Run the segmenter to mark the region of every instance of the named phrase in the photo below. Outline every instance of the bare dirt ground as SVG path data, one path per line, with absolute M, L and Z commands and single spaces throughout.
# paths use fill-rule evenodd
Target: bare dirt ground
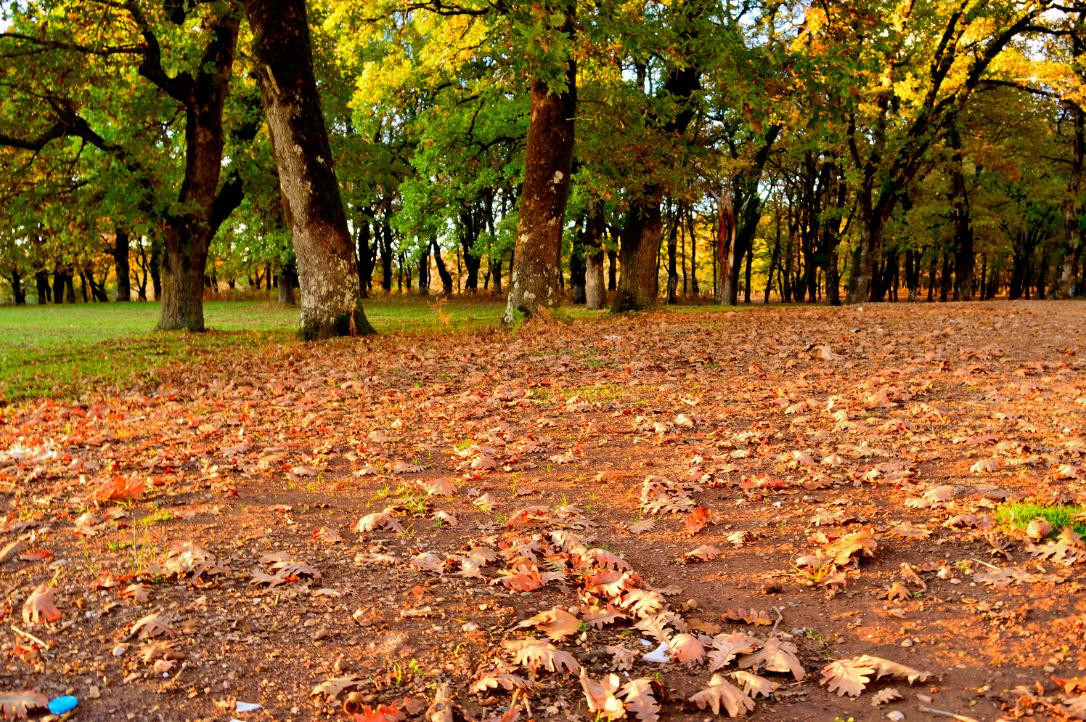
M 35 716 L 44 698 L 78 695 L 77 719 L 519 719 L 701 719 L 742 712 L 755 720 L 1086 719 L 1086 546 L 1074 533 L 1033 528 L 1034 539 L 1000 521 L 1006 502 L 1086 503 L 1086 304 L 1005 302 L 672 313 L 524 326 L 514 335 L 498 331 L 337 341 L 239 354 L 203 368 L 171 368 L 155 391 L 6 408 L 0 419 L 0 705 Z

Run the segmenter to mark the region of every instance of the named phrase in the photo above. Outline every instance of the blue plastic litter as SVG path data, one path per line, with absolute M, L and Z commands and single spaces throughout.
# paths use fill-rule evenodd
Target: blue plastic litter
M 60 715 L 75 709 L 78 704 L 78 700 L 75 696 L 66 695 L 55 698 L 48 703 L 48 709 L 51 714 Z

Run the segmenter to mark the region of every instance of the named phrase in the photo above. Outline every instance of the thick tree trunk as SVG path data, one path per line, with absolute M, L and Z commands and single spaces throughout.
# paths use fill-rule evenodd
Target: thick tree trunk
M 859 252 L 856 264 L 852 273 L 849 303 L 862 303 L 870 300 L 873 273 L 881 242 L 883 219 L 876 209 L 870 208 L 870 193 L 865 198 L 861 198 L 861 218 Z
M 511 324 L 518 312 L 532 316 L 540 307 L 553 307 L 560 302 L 559 281 L 562 232 L 569 187 L 574 143 L 574 117 L 576 110 L 576 76 L 574 60 L 568 59 L 566 63 L 566 87 L 562 92 L 552 93 L 544 79 L 536 78 L 532 80 L 529 124 L 525 157 L 525 175 L 519 209 L 516 242 L 507 307 L 502 320 Z M 567 11 L 565 25 L 568 32 L 572 32 L 574 16 L 571 8 Z
M 643 191 L 641 195 L 634 199 L 628 212 L 621 237 L 619 256 L 622 271 L 611 309 L 615 313 L 650 308 L 657 303 L 659 290 L 658 259 L 660 249 L 662 220 L 661 207 L 663 193 L 658 185 Z
M 657 304 L 659 287 L 658 260 L 661 241 L 661 205 L 665 189 L 657 184 L 647 184 L 631 201 L 620 243 L 620 257 L 622 272 L 615 298 L 612 304 L 612 311 L 617 312 L 647 308 Z M 673 66 L 669 68 L 662 90 L 662 95 L 674 101 L 677 109 L 669 119 L 656 118 L 659 127 L 665 137 L 681 137 L 694 117 L 694 110 L 688 101 L 700 87 L 700 70 L 691 63 L 683 67 Z M 688 28 L 679 32 L 691 40 L 695 31 Z
M 732 194 L 726 189 L 722 189 L 718 202 L 717 237 L 717 265 L 718 277 L 715 284 L 718 292 L 717 303 L 732 306 L 738 303 L 737 276 L 738 260 L 737 256 L 736 229 Z
M 353 243 L 348 230 L 313 71 L 311 47 L 304 0 L 248 0 L 247 14 L 254 37 L 253 44 L 257 75 L 280 180 L 280 188 L 296 254 L 301 292 L 301 336 L 310 339 L 374 332 L 364 314 Z
M 112 253 L 114 259 L 117 284 L 116 301 L 121 302 L 131 301 L 130 265 L 129 257 L 130 239 L 128 232 L 118 227 L 115 231 L 115 241 Z
M 591 310 L 599 310 L 605 307 L 606 301 L 606 296 L 604 274 L 604 252 L 600 250 L 586 257 L 585 289 L 586 307 Z
M 295 272 L 291 264 L 287 264 L 280 267 L 277 278 L 276 284 L 278 292 L 278 301 L 281 305 L 290 306 L 295 305 L 294 286 L 295 288 Z
M 9 277 L 12 288 L 13 298 L 15 305 L 26 305 L 26 292 L 22 282 L 22 276 L 17 268 L 12 268 Z
M 35 280 L 37 292 L 37 304 L 44 305 L 51 302 L 51 290 L 49 280 L 48 272 L 44 270 L 40 270 L 35 272 Z
M 166 229 L 165 251 L 161 256 L 161 288 L 156 288 L 156 297 L 161 300 L 159 328 L 163 330 L 176 330 L 203 331 L 205 327 L 203 311 L 203 279 L 207 256 L 208 239 L 199 237 L 183 239 L 172 237 L 178 234 L 184 234 L 184 230 Z

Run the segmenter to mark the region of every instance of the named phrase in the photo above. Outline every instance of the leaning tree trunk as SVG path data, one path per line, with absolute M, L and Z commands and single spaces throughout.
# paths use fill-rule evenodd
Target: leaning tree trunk
M 566 89 L 553 94 L 544 79 L 536 78 L 532 81 L 529 124 L 525 157 L 525 175 L 519 209 L 516 243 L 510 281 L 510 291 L 503 322 L 512 323 L 517 312 L 532 315 L 542 307 L 553 307 L 560 302 L 559 270 L 563 223 L 570 182 L 570 174 L 574 143 L 574 116 L 576 108 L 576 74 L 574 60 L 566 60 Z M 571 32 L 574 18 L 571 10 L 567 13 L 565 24 Z
M 253 34 L 253 50 L 262 99 L 280 179 L 280 188 L 295 247 L 301 291 L 301 336 L 309 339 L 374 332 L 363 311 L 354 250 L 332 162 L 331 151 L 313 72 L 312 54 L 304 0 L 249 0 L 246 11 Z

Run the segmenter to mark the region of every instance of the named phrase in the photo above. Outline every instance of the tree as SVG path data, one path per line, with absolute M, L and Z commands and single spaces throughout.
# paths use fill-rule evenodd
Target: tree
M 507 307 L 503 317 L 504 323 L 511 323 L 518 311 L 532 316 L 541 307 L 552 307 L 559 303 L 560 252 L 569 188 L 574 145 L 574 118 L 576 110 L 576 63 L 566 49 L 563 76 L 555 83 L 541 73 L 532 79 L 530 115 L 525 156 L 524 184 L 520 199 L 514 259 Z M 566 1 L 563 7 L 538 6 L 534 9 L 543 23 L 553 16 L 561 17 L 560 37 L 552 42 L 559 44 L 570 39 L 574 29 L 575 3 Z
M 253 47 L 262 100 L 279 174 L 283 203 L 296 252 L 301 293 L 301 335 L 307 339 L 373 333 L 363 310 L 353 244 L 348 229 L 314 76 L 308 23 L 304 0 L 247 0 L 247 16 L 254 35 Z

